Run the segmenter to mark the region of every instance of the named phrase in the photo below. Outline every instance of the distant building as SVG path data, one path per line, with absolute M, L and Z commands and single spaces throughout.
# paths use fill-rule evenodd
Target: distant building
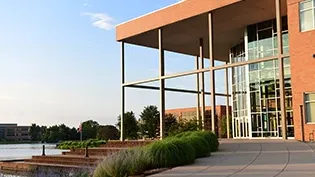
M 197 117 L 197 107 L 192 107 L 188 108 L 185 108 L 169 109 L 165 111 L 167 115 L 168 114 L 172 114 L 176 116 L 178 120 L 184 119 L 189 120 L 198 118 Z M 216 116 L 218 117 L 215 117 L 216 123 L 215 128 L 216 126 L 216 132 L 220 137 L 220 127 L 221 119 L 224 117 L 226 117 L 226 106 L 224 105 L 217 105 L 216 108 Z M 206 106 L 205 109 L 205 129 L 211 130 L 211 106 Z M 229 113 L 231 117 L 231 107 L 228 109 L 230 110 Z M 200 110 L 201 112 L 201 107 Z
M 30 140 L 30 136 L 29 132 L 30 126 L 19 126 L 16 124 L 0 124 L 0 140 L 13 141 L 28 141 Z

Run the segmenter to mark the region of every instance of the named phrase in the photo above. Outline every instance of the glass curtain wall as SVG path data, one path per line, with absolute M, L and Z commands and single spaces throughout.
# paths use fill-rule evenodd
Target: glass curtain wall
M 246 71 L 246 66 L 238 66 L 240 67 L 236 67 L 232 68 L 232 86 L 233 94 L 232 92 L 233 98 L 233 122 L 232 122 L 234 129 L 233 134 L 234 132 L 233 136 L 239 138 L 244 138 L 249 137 L 249 123 L 248 119 L 247 98 L 247 86 L 248 88 L 247 79 L 248 75 Z M 241 62 L 246 60 L 245 51 L 245 47 L 244 43 L 241 43 L 231 49 L 231 62 L 234 63 Z
M 238 82 L 243 83 L 243 81 L 235 80 L 234 75 L 241 75 L 237 72 L 244 72 L 248 77 L 249 93 L 245 93 L 248 99 L 250 107 L 248 113 L 251 124 L 251 128 L 250 137 L 281 137 L 281 117 L 280 98 L 279 75 L 278 60 L 272 60 L 270 61 L 248 65 L 248 67 L 242 66 L 248 70 L 242 71 L 235 69 L 233 73 L 233 85 L 239 85 Z M 249 60 L 253 60 L 261 58 L 270 57 L 278 55 L 277 35 L 276 20 L 274 19 L 252 25 L 247 27 L 247 47 L 248 57 L 243 57 Z M 294 126 L 292 108 L 291 74 L 290 71 L 290 59 L 285 57 L 284 62 L 285 88 L 288 131 L 288 137 L 294 137 Z M 289 51 L 287 18 L 283 17 L 282 31 L 283 39 L 283 50 L 286 55 Z M 233 119 L 238 119 L 238 115 L 239 111 L 245 110 L 237 106 L 233 106 Z M 238 97 L 237 94 L 233 94 L 233 103 L 237 102 Z M 233 93 L 239 90 L 237 87 L 233 87 Z M 232 49 L 231 51 L 233 57 L 233 51 Z M 232 61 L 233 63 L 233 58 L 231 56 Z

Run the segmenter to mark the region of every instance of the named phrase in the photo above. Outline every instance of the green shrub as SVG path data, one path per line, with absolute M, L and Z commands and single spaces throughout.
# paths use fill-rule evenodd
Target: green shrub
M 196 158 L 205 157 L 210 155 L 211 153 L 211 147 L 205 138 L 203 137 L 198 136 L 194 135 L 189 135 L 191 136 L 185 136 L 181 138 L 183 141 L 187 142 L 193 146 L 195 150 L 196 154 Z
M 197 136 L 202 137 L 207 141 L 210 146 L 211 152 L 213 152 L 217 151 L 219 146 L 219 142 L 217 136 L 213 133 L 209 131 L 196 131 L 191 134 L 193 136 Z
M 187 142 L 184 141 L 177 138 L 171 138 L 169 139 L 155 142 L 151 144 L 147 147 L 148 154 L 150 155 L 151 163 L 152 167 L 155 168 L 174 167 L 193 163 L 195 159 L 196 153 L 195 155 L 195 150 L 192 146 L 192 145 Z
M 108 156 L 100 163 L 94 172 L 94 177 L 124 177 L 143 174 L 145 170 L 157 168 L 173 167 L 190 164 L 194 162 L 195 158 L 204 157 L 210 155 L 212 151 L 217 151 L 219 144 L 217 137 L 214 133 L 207 131 L 192 131 L 181 133 L 172 137 L 169 137 L 165 139 L 160 141 L 156 141 L 144 147 L 130 149 L 121 151 Z M 97 145 L 104 142 L 94 141 L 89 142 L 93 145 Z M 82 142 L 81 145 L 87 142 Z
M 133 148 L 131 149 L 123 150 L 108 156 L 98 165 L 94 172 L 94 173 L 93 177 L 124 177 L 138 175 L 143 174 L 145 170 L 147 170 L 149 166 L 150 161 L 149 156 L 146 151 L 142 148 Z
M 106 141 L 104 140 L 98 140 L 90 139 L 88 140 L 80 142 L 82 141 L 65 141 L 61 143 L 56 147 L 59 149 L 63 149 L 80 148 L 85 148 L 88 144 L 88 147 L 98 147 L 102 144 L 106 144 Z
M 174 136 L 177 138 L 186 137 L 192 134 L 194 132 L 190 131 L 186 131 L 188 132 L 183 132 L 176 135 Z

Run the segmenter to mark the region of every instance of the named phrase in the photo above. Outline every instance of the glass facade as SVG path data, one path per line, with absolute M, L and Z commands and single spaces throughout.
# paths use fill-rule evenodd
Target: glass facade
M 233 104 L 233 119 L 234 137 L 238 138 L 257 137 L 281 137 L 281 120 L 280 97 L 279 76 L 278 59 L 265 62 L 252 64 L 235 68 L 232 71 L 233 78 L 232 82 Z M 277 34 L 276 23 L 275 19 L 248 26 L 246 30 L 245 39 L 245 44 L 241 44 L 244 48 L 241 62 L 242 61 L 249 60 L 253 60 L 261 58 L 276 56 L 278 55 Z M 288 137 L 294 137 L 294 133 L 292 107 L 291 75 L 290 70 L 290 58 L 284 58 L 284 69 L 287 117 Z M 283 50 L 286 55 L 289 51 L 287 18 L 283 17 L 282 31 L 283 39 Z M 241 61 L 236 48 L 240 49 L 241 47 L 237 46 L 231 49 L 231 63 Z M 246 132 L 242 134 L 238 132 Z
M 246 88 L 248 87 L 246 83 L 247 77 L 246 66 L 238 66 L 240 67 L 236 67 L 232 68 L 232 86 L 233 94 L 232 92 L 233 98 L 233 111 L 232 113 L 234 118 L 233 121 L 233 128 L 234 126 L 233 136 L 241 138 L 242 137 L 249 137 L 249 127 L 247 103 L 247 92 Z M 245 48 L 244 42 L 231 49 L 231 62 L 234 63 L 245 61 L 246 61 Z

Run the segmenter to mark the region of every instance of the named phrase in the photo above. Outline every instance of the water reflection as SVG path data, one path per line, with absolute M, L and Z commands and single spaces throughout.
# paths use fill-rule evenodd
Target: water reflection
M 21 159 L 30 158 L 35 155 L 41 155 L 42 153 L 42 147 L 44 144 L 10 144 L 6 145 L 0 145 L 0 161 L 4 160 L 8 160 Z M 63 150 L 59 150 L 55 148 L 57 146 L 54 144 L 45 144 L 47 156 L 48 155 L 61 154 L 62 151 L 65 151 Z

